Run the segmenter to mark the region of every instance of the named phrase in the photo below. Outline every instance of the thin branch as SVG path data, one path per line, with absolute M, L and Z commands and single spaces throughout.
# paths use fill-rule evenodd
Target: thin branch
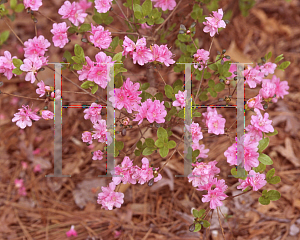
M 10 29 L 16 37 L 22 44 L 23 46 L 24 44 L 22 40 L 21 40 L 15 32 L 10 26 L 7 22 L 5 18 L 3 18 L 3 19 L 6 24 Z
M 219 221 L 220 226 L 222 231 L 223 239 L 225 240 L 225 237 L 224 230 L 221 223 L 220 218 L 219 211 L 219 207 L 217 207 L 217 213 Z
M 4 94 L 15 97 L 28 99 L 41 101 L 45 101 L 45 99 L 33 98 L 29 97 L 21 96 L 16 95 L 7 93 L 1 91 L 1 94 Z

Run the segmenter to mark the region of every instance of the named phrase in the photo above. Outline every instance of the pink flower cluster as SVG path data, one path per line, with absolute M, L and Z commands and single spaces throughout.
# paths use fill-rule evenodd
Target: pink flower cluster
M 106 55 L 104 52 L 99 52 L 99 53 L 95 55 L 96 62 L 93 62 L 89 57 L 85 57 L 86 61 L 87 61 L 87 65 L 83 65 L 83 69 L 76 72 L 79 74 L 79 80 L 81 81 L 85 79 L 89 80 L 94 82 L 102 88 L 105 89 L 110 78 L 108 77 L 108 73 L 107 69 L 111 66 L 113 66 L 112 64 L 113 62 L 111 57 Z
M 190 132 L 192 136 L 192 140 L 195 144 L 199 143 L 199 140 L 203 139 L 203 135 L 201 131 L 201 128 L 198 123 L 191 122 L 193 123 L 190 126 L 186 125 L 186 129 Z
M 97 27 L 93 26 L 92 22 L 91 24 L 91 29 L 93 30 L 89 31 L 93 34 L 90 37 L 90 41 L 97 47 L 101 50 L 102 49 L 107 49 L 112 41 L 111 33 L 107 30 L 104 30 L 104 27 L 100 25 Z
M 194 56 L 194 61 L 198 63 L 196 64 L 194 64 L 194 68 L 198 69 L 197 68 L 199 67 L 200 72 L 205 67 L 206 63 L 209 58 L 209 53 L 210 55 L 209 51 L 207 51 L 203 49 L 198 49 L 196 53 L 192 56 Z
M 52 39 L 53 42 L 55 47 L 59 47 L 62 48 L 69 42 L 68 38 L 67 33 L 68 28 L 65 22 L 61 23 L 54 23 L 53 25 L 53 29 L 50 30 L 53 35 L 54 35 Z
M 112 103 L 114 108 L 116 108 L 120 110 L 124 107 L 126 109 L 128 113 L 132 113 L 132 111 L 136 111 L 140 108 L 139 104 L 141 104 L 141 100 L 142 98 L 138 96 L 143 92 L 138 90 L 141 84 L 137 83 L 133 84 L 130 80 L 128 77 L 121 88 L 116 88 L 108 93 L 113 97 L 108 98 Z
M 198 150 L 200 151 L 200 154 L 195 158 L 198 159 L 202 158 L 206 158 L 209 156 L 205 154 L 207 153 L 211 150 L 207 149 L 205 149 L 205 145 L 203 144 L 200 145 L 198 141 L 197 143 L 192 143 L 192 147 L 193 151 Z
M 98 151 L 93 152 L 93 155 L 92 160 L 102 160 L 103 159 L 103 155 L 104 153 L 100 150 L 96 150 Z
M 42 79 L 38 84 L 37 82 L 37 86 L 40 87 L 36 89 L 36 93 L 41 95 L 38 97 L 41 97 L 45 95 L 46 91 L 50 91 L 51 90 L 50 86 L 45 86 L 45 83 L 43 81 Z
M 95 7 L 98 13 L 104 13 L 108 12 L 111 7 L 112 3 L 113 0 L 95 0 Z
M 222 20 L 223 16 L 223 11 L 222 9 L 218 9 L 218 12 L 214 11 L 212 13 L 214 14 L 210 16 L 212 17 L 208 17 L 204 18 L 208 21 L 202 23 L 205 25 L 205 26 L 203 30 L 205 33 L 209 32 L 211 37 L 213 37 L 217 32 L 218 34 L 218 28 L 225 28 L 226 26 L 226 25 L 225 21 Z
M 42 0 L 23 0 L 24 5 L 26 9 L 29 8 L 33 11 L 37 11 L 40 9 L 38 8 L 42 6 Z
M 96 124 L 100 119 L 101 121 L 101 111 L 102 107 L 99 103 L 99 105 L 95 103 L 92 103 L 90 107 L 88 109 L 84 110 L 85 116 L 84 114 L 84 119 L 88 120 L 89 118 L 90 120 L 93 124 Z
M 81 3 L 65 1 L 58 11 L 59 14 L 62 15 L 62 19 L 69 19 L 75 26 L 79 26 L 79 24 L 84 22 L 85 18 L 89 14 L 85 13 L 86 7 L 89 5 L 83 4 L 84 2 Z
M 46 120 L 53 119 L 54 117 L 54 115 L 51 111 L 47 110 L 42 110 L 42 118 Z
M 222 117 L 222 115 L 217 113 L 217 112 L 216 108 L 207 107 L 207 112 L 202 114 L 204 117 L 204 119 L 202 120 L 206 125 L 208 128 L 208 133 L 213 133 L 217 135 L 222 134 L 224 134 L 224 131 L 226 119 Z
M 102 192 L 98 194 L 98 198 L 97 203 L 102 205 L 102 209 L 103 208 L 106 210 L 112 210 L 115 205 L 116 208 L 120 208 L 124 201 L 124 194 L 119 192 L 115 192 L 116 184 L 115 186 L 114 182 L 110 182 L 108 187 L 101 187 L 102 191 Z
M 287 81 L 280 81 L 280 78 L 279 78 L 274 75 L 271 80 L 269 79 L 264 79 L 262 82 L 262 88 L 261 88 L 259 93 L 262 97 L 264 99 L 272 98 L 272 102 L 277 102 L 279 97 L 284 99 L 284 95 L 287 95 L 288 93 L 289 86 Z
M 173 10 L 176 6 L 176 1 L 174 0 L 150 0 L 155 3 L 154 7 L 158 8 L 162 8 L 163 11 L 169 10 Z
M 248 65 L 244 71 L 243 70 L 243 75 L 246 83 L 248 84 L 250 88 L 255 88 L 258 83 L 259 85 L 262 81 L 264 77 L 264 73 L 261 72 L 259 66 L 257 66 L 254 68 Z
M 3 73 L 7 78 L 9 81 L 12 78 L 13 74 L 12 72 L 15 67 L 13 64 L 13 60 L 11 59 L 17 58 L 16 56 L 12 57 L 11 58 L 11 53 L 8 51 L 4 51 L 4 56 L 0 56 L 0 73 Z M 15 76 L 17 75 L 15 74 L 14 74 Z
M 74 225 L 72 225 L 69 231 L 66 232 L 67 237 L 72 237 L 72 236 L 76 237 L 77 235 L 77 233 L 75 229 Z
M 18 194 L 21 196 L 25 196 L 27 195 L 25 186 L 24 185 L 23 179 L 15 179 L 15 186 L 18 190 Z
M 236 189 L 240 189 L 244 190 L 249 186 L 253 188 L 253 191 L 257 191 L 261 188 L 266 185 L 267 181 L 265 179 L 265 174 L 256 173 L 254 170 L 251 170 L 249 173 L 249 174 L 245 180 L 239 179 L 239 183 L 240 181 L 241 185 L 236 187 L 238 188 Z
M 165 121 L 164 117 L 165 118 L 167 114 L 167 111 L 165 110 L 164 101 L 160 102 L 161 101 L 157 100 L 152 101 L 151 99 L 147 99 L 146 101 L 141 104 L 137 111 L 140 113 L 136 114 L 136 118 L 132 120 L 135 121 L 139 121 L 138 125 L 139 124 L 141 124 L 144 118 L 148 118 L 146 119 L 151 123 L 153 123 L 155 121 L 158 123 L 164 123 Z
M 108 146 L 109 145 L 113 142 L 111 135 L 110 136 L 110 132 L 107 131 L 106 126 L 106 121 L 102 119 L 97 122 L 100 122 L 93 125 L 95 131 L 93 131 L 93 139 L 98 140 L 98 142 L 102 142 L 102 143 L 106 142 Z
M 256 116 L 254 115 L 251 116 L 251 125 L 254 126 L 255 129 L 265 133 L 274 132 L 274 129 L 272 125 L 272 120 L 270 120 L 268 119 L 269 115 L 268 113 L 265 113 L 264 116 L 264 118 L 261 113 L 258 109 L 256 109 L 254 110 L 257 115 Z
M 137 40 L 136 44 L 130 39 L 126 36 L 123 42 L 123 50 L 122 55 L 127 57 L 127 53 L 128 54 L 133 58 L 133 63 L 136 64 L 136 61 L 139 65 L 143 65 L 149 62 L 153 62 L 154 61 L 158 62 L 163 63 L 167 66 L 174 63 L 176 62 L 171 58 L 173 54 L 171 52 L 167 47 L 167 45 L 163 45 L 159 46 L 155 44 L 149 48 L 146 47 L 146 40 L 144 37 L 140 39 Z
M 176 100 L 174 101 L 172 105 L 176 107 L 179 106 L 182 108 L 184 108 L 185 104 L 185 100 L 187 96 L 187 90 L 186 90 L 183 92 L 179 90 L 177 94 L 175 94 L 175 96 Z
M 19 109 L 19 112 L 14 114 L 15 117 L 12 120 L 12 122 L 16 122 L 16 125 L 22 129 L 23 129 L 27 126 L 32 126 L 32 120 L 37 121 L 41 118 L 37 114 L 36 116 L 36 111 L 31 110 L 27 104 L 27 106 L 23 105 L 22 108 Z

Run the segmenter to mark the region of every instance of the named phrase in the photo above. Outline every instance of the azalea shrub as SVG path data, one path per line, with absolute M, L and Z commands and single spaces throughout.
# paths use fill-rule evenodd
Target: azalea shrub
M 184 6 L 185 1 L 165 0 L 137 0 L 117 1 L 113 0 L 77 1 L 64 1 L 58 10 L 59 22 L 43 15 L 43 0 L 26 0 L 22 1 L 12 0 L 8 2 L 1 0 L 0 13 L 7 25 L 23 11 L 27 11 L 33 20 L 33 24 L 38 24 L 37 18 L 46 17 L 51 27 L 52 40 L 37 34 L 23 43 L 13 30 L 2 32 L 0 38 L 1 48 L 5 50 L 0 58 L 0 73 L 9 80 L 18 76 L 36 87 L 37 98 L 45 100 L 45 104 L 55 100 L 55 95 L 61 96 L 53 86 L 48 86 L 38 76 L 42 70 L 49 67 L 50 52 L 48 50 L 51 45 L 64 50 L 61 62 L 67 64 L 63 67 L 74 74 L 73 80 L 81 89 L 97 99 L 84 111 L 84 119 L 92 122 L 93 128 L 83 132 L 81 141 L 90 146 L 94 141 L 102 144 L 102 150 L 92 151 L 91 160 L 105 162 L 108 145 L 115 144 L 114 157 L 122 157 L 122 162 L 114 167 L 111 183 L 99 193 L 97 203 L 107 210 L 121 207 L 124 202 L 124 193 L 118 191 L 121 184 L 146 184 L 150 186 L 163 179 L 161 171 L 171 158 L 175 152 L 179 152 L 178 148 L 183 142 L 183 137 L 175 139 L 172 130 L 173 123 L 180 123 L 182 128 L 191 135 L 187 154 L 191 160 L 192 172 L 187 176 L 187 180 L 202 196 L 202 203 L 210 203 L 207 209 L 192 209 L 194 220 L 189 231 L 198 231 L 203 227 L 211 226 L 207 217 L 209 212 L 223 205 L 223 201 L 231 199 L 236 196 L 228 196 L 228 187 L 223 179 L 219 177 L 220 169 L 216 160 L 210 158 L 209 150 L 203 143 L 203 132 L 221 137 L 230 131 L 224 126 L 227 120 L 220 112 L 218 108 L 210 106 L 202 114 L 195 108 L 196 104 L 217 102 L 225 106 L 236 98 L 237 81 L 244 81 L 246 88 L 254 89 L 259 88 L 259 94 L 255 96 L 246 96 L 245 112 L 252 112 L 251 121 L 246 124 L 246 133 L 232 143 L 224 153 L 223 159 L 232 167 L 231 174 L 241 184 L 236 187 L 242 190 L 242 194 L 249 191 L 258 191 L 262 194 L 257 201 L 265 205 L 280 198 L 280 193 L 275 190 L 261 190 L 268 184 L 277 184 L 281 178 L 275 175 L 275 168 L 265 172 L 266 165 L 273 165 L 273 160 L 263 152 L 269 144 L 269 136 L 276 135 L 277 131 L 272 125 L 272 120 L 267 112 L 269 106 L 288 94 L 289 87 L 287 81 L 282 81 L 274 74 L 276 69 L 285 70 L 291 62 L 282 62 L 284 55 L 279 55 L 271 62 L 272 52 L 268 53 L 257 63 L 239 69 L 223 49 L 214 60 L 211 56 L 211 48 L 214 38 L 222 31 L 226 31 L 230 16 L 218 7 L 218 1 L 198 0 L 194 3 L 186 25 L 171 22 L 176 11 Z M 35 100 L 27 97 L 28 105 L 23 105 L 12 117 L 12 122 L 22 129 L 32 126 L 34 121 L 52 120 L 54 116 L 53 109 L 34 109 L 28 106 Z M 144 68 L 150 68 L 160 76 L 155 81 L 164 84 L 163 89 L 158 87 L 154 97 L 148 90 L 150 83 L 131 80 L 123 75 L 129 70 L 123 65 L 127 61 Z M 121 131 L 111 132 L 102 113 L 106 102 L 99 98 L 99 90 L 106 90 L 111 81 L 114 87 L 106 98 L 120 114 L 115 120 Z M 185 112 L 188 97 L 183 75 L 185 69 L 183 64 L 176 63 L 191 63 L 192 78 L 197 80 L 197 84 L 192 84 L 192 123 L 184 126 Z M 119 134 L 124 137 L 126 133 L 138 129 L 142 136 L 130 149 L 129 155 L 124 154 L 124 141 L 115 141 L 114 134 Z M 8 37 L 19 39 L 25 56 L 21 60 L 5 49 Z M 210 49 L 201 49 L 195 32 L 202 31 L 210 36 Z M 165 81 L 161 73 L 174 71 L 183 76 L 171 85 Z M 124 31 L 112 32 L 107 28 L 120 18 L 127 27 Z M 153 167 L 150 157 L 157 154 L 167 162 L 163 167 Z M 21 195 L 26 196 L 26 188 L 22 179 L 16 179 L 15 185 Z M 144 133 L 151 128 L 156 129 L 156 138 L 144 138 Z M 244 14 L 254 3 L 243 5 L 247 1 L 240 1 L 240 8 Z M 171 47 L 168 42 L 169 36 L 176 36 L 175 45 Z M 76 233 L 73 225 L 66 235 L 75 237 Z M 94 55 L 87 55 L 87 48 L 93 48 Z M 71 36 L 81 40 L 81 44 L 75 44 Z M 64 49 L 66 45 L 71 45 L 74 53 Z M 203 9 L 210 11 L 209 15 L 203 15 Z M 133 159 L 139 159 L 139 164 L 133 165 Z M 194 119 L 200 117 L 202 121 L 195 123 Z M 106 66 L 115 64 L 112 71 Z M 175 56 L 174 50 L 182 52 Z M 123 50 L 118 52 L 117 47 Z M 242 79 L 238 73 L 242 73 Z

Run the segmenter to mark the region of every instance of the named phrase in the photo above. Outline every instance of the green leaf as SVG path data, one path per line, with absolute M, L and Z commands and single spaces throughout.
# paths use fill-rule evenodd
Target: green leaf
M 182 87 L 183 85 L 183 84 L 182 80 L 178 79 L 180 80 L 176 80 L 173 85 L 173 89 L 174 88 L 177 86 L 178 86 Z
M 159 127 L 157 131 L 157 134 L 158 138 L 163 138 L 161 139 L 165 138 L 168 138 L 168 136 L 167 132 L 164 128 L 160 127 Z
M 18 13 L 23 11 L 24 9 L 24 5 L 22 4 L 17 4 L 17 5 L 14 10 L 14 11 Z
M 182 92 L 184 92 L 182 90 L 182 86 L 176 86 L 174 89 L 174 94 L 178 94 L 179 90 Z
M 276 184 L 280 182 L 281 182 L 281 178 L 278 176 L 276 176 L 274 177 L 269 180 L 268 179 L 268 183 L 272 184 Z
M 204 79 L 208 79 L 212 77 L 210 76 L 213 75 L 209 72 L 207 72 L 206 68 L 205 70 L 203 76 Z
M 8 38 L 10 34 L 10 31 L 7 30 L 7 31 L 2 32 L 0 36 L 0 44 L 3 44 Z
M 225 76 L 226 78 L 231 76 L 233 74 L 231 72 L 227 72 L 223 74 L 224 78 Z
M 17 0 L 10 0 L 10 5 L 11 9 L 14 9 L 15 8 L 17 4 Z
M 75 55 L 79 57 L 83 57 L 82 56 L 84 57 L 84 52 L 81 46 L 77 44 L 75 44 L 74 51 Z
M 266 165 L 262 163 L 259 163 L 259 166 L 255 168 L 254 167 L 255 172 L 262 172 L 266 169 Z
M 78 30 L 79 29 L 75 26 L 71 26 L 73 27 L 68 28 L 68 32 L 71 33 L 76 33 Z
M 91 30 L 91 24 L 82 24 L 79 29 L 79 32 L 83 33 L 81 32 L 86 32 Z
M 201 117 L 203 115 L 199 112 L 195 111 L 196 112 L 193 112 L 192 116 L 195 117 Z
M 160 93 L 155 94 L 154 96 L 156 99 L 161 101 L 162 103 L 163 99 L 163 94 L 159 92 Z
M 176 142 L 172 140 L 168 142 L 168 148 L 171 149 L 176 147 Z
M 168 136 L 168 137 L 172 136 L 173 132 L 169 130 L 167 130 Z
M 164 146 L 164 147 L 159 149 L 159 153 L 162 158 L 164 158 L 168 155 L 169 151 L 168 147 Z
M 96 93 L 98 89 L 98 85 L 94 85 L 92 88 L 91 93 L 94 94 Z
M 267 136 L 273 136 L 278 134 L 278 132 L 275 128 L 274 131 L 275 132 L 265 133 Z
M 74 62 L 79 63 L 81 63 L 81 58 L 80 58 L 77 56 L 72 56 L 71 58 Z
M 199 95 L 199 99 L 202 101 L 204 101 L 208 100 L 207 92 L 203 92 Z
M 142 11 L 142 7 L 141 6 L 137 4 L 133 4 L 134 15 L 137 19 L 141 19 L 143 16 Z
M 283 54 L 280 54 L 280 55 L 276 57 L 275 62 L 276 63 L 282 60 L 283 58 L 284 60 Z
M 218 69 L 217 64 L 216 63 L 208 65 L 208 69 L 209 68 L 214 71 L 217 71 Z
M 114 19 L 112 16 L 109 16 L 105 18 L 104 21 L 105 24 L 108 25 L 112 23 Z
M 210 88 L 214 88 L 215 84 L 216 83 L 212 80 L 209 80 L 208 85 Z
M 199 211 L 195 209 L 194 208 L 192 212 L 194 217 L 196 218 L 200 218 L 202 216 L 199 216 Z
M 103 21 L 100 15 L 96 14 L 94 15 L 93 15 L 92 19 L 98 24 L 102 24 Z M 70 29 L 69 27 L 68 31 Z
M 149 93 L 144 91 L 143 91 L 141 95 L 139 96 L 142 97 L 141 101 L 144 102 L 148 99 L 152 99 L 153 96 Z
M 140 89 L 141 90 L 147 90 L 149 88 L 150 84 L 149 83 L 146 83 L 142 84 L 142 85 Z
M 266 175 L 266 179 L 267 181 L 272 178 L 275 173 L 275 168 L 272 168 L 272 169 L 268 171 Z
M 73 67 L 73 69 L 77 70 L 81 70 L 83 67 L 83 65 L 81 64 L 74 64 Z
M 282 63 L 281 63 L 279 67 L 278 68 L 278 69 L 283 70 L 287 68 L 291 63 L 290 61 L 286 61 Z
M 271 190 L 266 193 L 268 194 L 266 194 L 268 199 L 272 201 L 275 201 L 280 199 L 281 195 L 278 191 L 274 190 Z
M 211 225 L 207 220 L 202 220 L 203 222 L 203 227 L 207 228 L 208 227 Z
M 22 60 L 14 58 L 13 61 L 13 65 L 17 68 L 18 68 L 23 64 Z
M 63 55 L 63 56 L 67 61 L 69 63 L 73 63 L 74 61 L 72 59 L 72 54 L 68 51 L 66 50 Z
M 117 141 L 115 142 L 115 146 L 118 150 L 122 150 L 124 147 L 124 143 L 121 141 Z
M 21 75 L 23 73 L 22 69 L 21 71 L 19 67 L 14 69 L 13 69 L 12 73 L 13 73 L 17 75 Z
M 114 37 L 110 45 L 110 46 L 114 52 L 115 49 L 118 45 L 119 41 L 119 37 L 117 36 L 115 37 Z
M 217 97 L 217 92 L 215 91 L 211 91 L 210 93 L 212 97 Z
M 270 52 L 266 54 L 265 57 L 266 60 L 270 59 L 272 56 L 272 52 Z
M 156 146 L 159 148 L 162 148 L 164 146 L 164 142 L 163 139 L 159 138 L 160 139 L 156 140 L 155 145 Z
M 178 114 L 178 118 L 179 117 L 183 119 L 185 118 L 185 109 L 181 109 Z
M 141 155 L 141 151 L 139 150 L 135 150 L 134 154 L 136 155 L 134 156 L 140 156 Z
M 167 108 L 171 108 L 171 106 L 169 102 L 164 102 L 164 106 Z M 168 121 L 169 121 L 169 120 L 168 119 Z
M 91 81 L 85 81 L 85 82 L 81 84 L 81 88 L 86 89 L 88 89 L 90 87 L 90 83 L 94 83 Z
M 147 24 L 150 25 L 154 25 L 154 20 L 151 18 L 147 18 L 149 19 L 146 19 Z
M 148 147 L 154 147 L 155 145 L 154 144 L 154 140 L 151 138 L 147 138 L 146 140 L 145 138 L 145 142 L 147 146 Z
M 122 59 L 122 52 L 118 52 L 120 53 L 115 54 L 112 60 L 113 61 L 115 61 L 120 62 Z
M 270 201 L 269 199 L 262 196 L 257 200 L 263 205 L 267 205 L 271 202 Z
M 266 165 L 272 165 L 273 163 L 273 162 L 269 156 L 265 154 L 261 153 L 260 152 L 258 159 L 260 162 Z
M 198 223 L 195 224 L 195 228 L 194 232 L 197 232 L 201 230 L 202 225 Z
M 159 18 L 155 20 L 155 24 L 160 24 L 164 22 L 164 19 L 163 18 Z
M 115 148 L 114 157 L 117 157 L 119 154 L 120 153 L 118 149 L 117 151 Z
M 258 151 L 261 152 L 267 148 L 269 144 L 269 138 L 264 138 L 260 140 L 259 143 L 258 147 Z
M 149 15 L 152 10 L 152 1 L 150 0 L 146 0 L 142 5 L 142 11 L 144 16 L 145 16 Z
M 214 88 L 214 89 L 216 92 L 220 92 L 224 90 L 225 88 L 225 84 L 223 83 L 217 83 Z
M 167 114 L 165 118 L 166 121 L 170 121 L 170 120 L 172 117 L 173 116 L 177 113 L 176 107 L 173 106 L 169 112 Z
M 137 146 L 138 149 L 142 149 L 142 145 L 143 145 L 141 140 L 139 140 L 139 141 L 136 146 Z
M 202 217 L 204 214 L 205 213 L 205 209 L 201 209 L 197 212 L 199 212 L 199 217 Z
M 154 149 L 149 147 L 147 147 L 143 150 L 142 154 L 146 156 L 149 155 L 151 155 L 154 151 Z
M 174 95 L 173 88 L 169 85 L 165 85 L 164 90 L 165 90 L 165 94 L 169 99 L 173 99 L 172 98 Z

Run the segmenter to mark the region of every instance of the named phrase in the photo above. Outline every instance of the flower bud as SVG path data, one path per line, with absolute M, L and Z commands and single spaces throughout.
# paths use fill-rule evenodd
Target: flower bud
M 195 223 L 193 223 L 193 224 L 189 226 L 189 230 L 190 232 L 194 232 L 195 228 Z
M 192 32 L 189 30 L 187 30 L 187 34 L 190 34 Z
M 185 32 L 186 31 L 180 30 L 179 29 L 179 34 L 184 34 Z
M 1 80 L 0 82 L 0 87 L 2 87 L 3 86 L 3 82 Z
M 228 20 L 224 20 L 225 23 L 228 24 L 231 22 Z
M 86 38 L 82 38 L 81 41 L 86 43 L 87 42 L 88 42 Z
M 126 134 L 126 129 L 124 128 L 121 133 L 122 136 L 125 136 Z
M 226 59 L 230 59 L 230 56 L 228 55 L 225 56 Z
M 197 22 L 193 22 L 190 27 L 191 28 L 195 27 L 196 23 Z
M 148 185 L 150 188 L 154 183 L 154 178 L 153 178 L 149 180 Z
M 226 49 L 223 49 L 222 52 L 222 54 L 225 54 L 226 53 Z
M 186 31 L 186 27 L 182 24 L 180 25 L 180 29 L 184 30 L 185 31 Z

